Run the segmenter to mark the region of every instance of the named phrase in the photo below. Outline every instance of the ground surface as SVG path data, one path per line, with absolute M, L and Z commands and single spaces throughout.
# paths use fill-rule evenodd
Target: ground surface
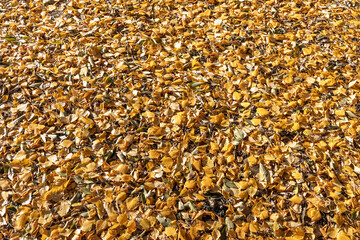
M 356 1 L 215 1 L 98 1 L 63 1 L 59 0 L 21 1 L 0 2 L 0 102 L 0 239 L 287 239 L 359 239 L 360 219 L 359 104 L 360 4 Z

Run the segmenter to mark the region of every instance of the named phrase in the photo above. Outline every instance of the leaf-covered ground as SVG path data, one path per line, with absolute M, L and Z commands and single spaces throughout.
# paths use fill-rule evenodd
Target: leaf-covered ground
M 357 0 L 311 1 L 214 0 L 202 1 L 159 0 L 140 1 L 101 0 L 13 0 L 0 3 L 0 212 L 0 239 L 295 239 L 360 239 L 360 145 L 359 106 L 360 4 Z

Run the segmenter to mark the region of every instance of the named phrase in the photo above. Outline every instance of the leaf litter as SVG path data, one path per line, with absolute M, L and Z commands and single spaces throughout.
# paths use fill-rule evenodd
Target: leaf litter
M 201 1 L 155 0 L 147 1 L 31 0 L 27 1 L 3 1 L 0 5 L 1 38 L 0 43 L 0 190 L 0 237 L 6 239 L 298 239 L 360 239 L 359 120 L 359 5 L 359 1 L 255 1 L 215 0 Z

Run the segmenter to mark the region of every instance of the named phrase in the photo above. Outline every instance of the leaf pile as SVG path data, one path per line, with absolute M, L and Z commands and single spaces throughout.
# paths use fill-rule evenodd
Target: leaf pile
M 196 1 L 162 0 L 141 1 L 101 0 L 21 0 L 0 2 L 1 45 L 0 50 L 0 239 L 108 239 L 360 239 L 360 147 L 359 106 L 360 5 L 358 1 L 294 1 L 218 0 Z

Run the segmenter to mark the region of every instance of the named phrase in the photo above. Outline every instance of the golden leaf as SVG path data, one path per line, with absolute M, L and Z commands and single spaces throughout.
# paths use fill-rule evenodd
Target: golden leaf
M 251 104 L 248 102 L 242 102 L 240 105 L 245 108 L 248 108 Z
M 222 113 L 219 114 L 214 116 L 210 116 L 210 122 L 214 123 L 215 124 L 220 124 L 224 119 L 225 121 L 225 115 Z
M 205 188 L 206 189 L 211 189 L 214 185 L 214 183 L 213 183 L 211 178 L 207 176 L 204 176 L 201 182 L 201 186 Z
M 250 232 L 254 233 L 259 231 L 259 228 L 257 224 L 255 223 L 257 222 L 251 221 L 250 226 L 249 224 L 249 228 Z
M 150 150 L 149 153 L 149 157 L 152 159 L 158 159 L 160 157 L 161 153 L 159 151 L 155 150 Z
M 161 128 L 162 127 L 152 126 L 154 127 L 150 127 L 148 130 L 148 134 L 151 136 L 163 136 L 161 135 L 165 134 L 165 129 Z
M 291 201 L 296 204 L 300 204 L 302 202 L 303 198 L 302 198 L 297 195 L 295 195 L 289 199 Z
M 22 231 L 25 226 L 26 222 L 27 224 L 28 218 L 28 214 L 24 213 L 22 213 L 17 216 L 13 226 L 15 230 L 20 231 Z
M 138 197 L 133 197 L 135 198 L 128 198 L 126 201 L 126 206 L 128 210 L 132 210 L 136 209 L 136 208 L 138 205 Z
M 304 230 L 303 230 L 300 228 L 296 228 L 294 232 L 293 231 L 293 236 L 291 237 L 285 237 L 286 240 L 303 240 L 305 236 L 305 234 Z
M 300 129 L 300 124 L 297 122 L 295 122 L 292 127 L 291 129 L 292 131 L 296 131 Z
M 84 232 L 88 232 L 92 230 L 94 224 L 94 220 L 86 220 L 82 223 L 81 230 Z
M 238 92 L 235 91 L 233 94 L 233 99 L 237 101 L 241 99 L 242 98 L 242 94 Z
M 116 197 L 117 202 L 118 201 L 124 201 L 126 199 L 127 195 L 125 192 L 121 192 L 117 194 L 119 195 Z
M 192 189 L 196 187 L 196 181 L 192 180 L 190 180 L 184 183 L 186 184 L 183 186 L 189 189 Z
M 256 164 L 257 164 L 258 160 L 253 156 L 249 156 L 247 160 L 248 161 L 250 166 L 252 166 Z
M 291 174 L 294 178 L 295 180 L 299 180 L 303 178 L 302 174 L 300 172 L 296 171 L 292 171 Z
M 53 200 L 59 193 L 63 193 L 70 182 L 70 180 L 67 181 L 61 185 L 60 186 L 56 186 L 52 187 L 49 191 L 44 194 L 43 198 L 47 201 Z
M 238 195 L 239 199 L 243 199 L 241 200 L 247 199 L 249 195 L 247 191 L 239 191 Z
M 172 227 L 166 227 L 165 230 L 165 234 L 170 237 L 175 237 L 177 233 L 176 228 Z
M 161 162 L 163 166 L 169 169 L 171 169 L 173 167 L 174 163 L 173 159 L 169 157 L 165 157 L 161 159 Z
M 341 109 L 342 110 L 335 110 L 335 114 L 340 117 L 345 117 L 345 110 Z
M 180 112 L 178 113 L 174 116 L 172 118 L 172 123 L 176 125 L 180 125 L 184 123 L 186 120 L 186 116 L 184 112 Z
M 315 222 L 320 220 L 322 216 L 321 217 L 321 213 L 317 210 L 318 209 L 312 208 L 307 211 L 307 216 L 312 220 L 310 221 L 314 221 Z
M 344 231 L 340 231 L 337 236 L 337 240 L 351 240 L 351 239 Z
M 338 226 L 342 226 L 344 222 L 344 217 L 342 217 L 342 216 L 338 214 L 334 216 L 334 219 L 336 223 Z
M 261 119 L 252 119 L 251 122 L 256 126 L 260 125 L 261 123 Z
M 137 229 L 136 222 L 134 220 L 130 220 L 132 221 L 129 221 L 126 227 L 126 231 L 130 233 L 132 233 L 136 231 Z
M 117 218 L 117 221 L 120 225 L 125 226 L 126 226 L 128 222 L 128 218 L 127 213 L 122 213 L 124 214 L 120 214 Z
M 312 53 L 312 49 L 310 48 L 304 48 L 302 49 L 304 54 L 306 55 L 310 55 Z
M 61 144 L 63 147 L 68 148 L 72 145 L 73 142 L 70 140 L 65 139 L 64 141 L 63 139 L 63 142 Z
M 93 120 L 89 118 L 88 118 L 83 117 L 79 119 L 85 124 L 88 124 L 92 127 L 94 124 Z
M 150 222 L 148 220 L 143 218 L 140 222 L 140 227 L 141 225 L 142 229 L 146 230 L 150 228 Z
M 154 118 L 156 116 L 155 113 L 148 111 L 145 112 L 141 115 L 147 118 Z
M 339 212 L 341 214 L 347 211 L 347 209 L 344 203 L 343 202 L 339 202 L 336 204 Z
M 268 116 L 270 112 L 267 110 L 263 108 L 257 108 L 257 113 L 261 115 L 263 117 Z

